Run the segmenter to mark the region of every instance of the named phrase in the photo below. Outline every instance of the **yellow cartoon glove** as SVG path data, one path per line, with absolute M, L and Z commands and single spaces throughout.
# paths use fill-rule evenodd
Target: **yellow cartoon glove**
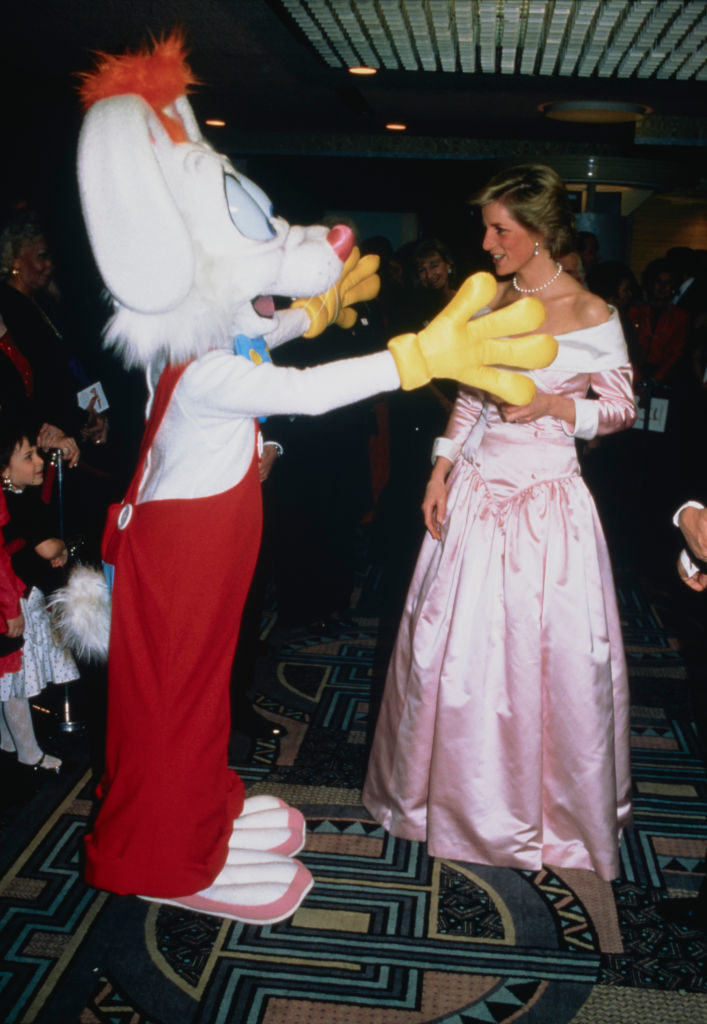
M 496 293 L 496 279 L 489 273 L 477 273 L 466 280 L 446 307 L 419 334 L 405 334 L 392 339 L 387 343 L 396 363 L 403 389 L 408 390 L 422 386 L 434 378 L 448 378 L 484 390 L 513 405 L 526 405 L 535 396 L 535 385 L 529 378 L 501 367 L 535 369 L 549 365 L 557 354 L 557 341 L 549 334 L 528 334 L 545 320 L 545 309 L 538 298 L 524 297 L 511 305 L 489 313 L 470 322 L 470 318 L 490 301 Z
M 358 316 L 357 312 L 350 308 L 353 303 L 370 300 L 376 297 L 380 288 L 380 279 L 377 274 L 380 261 L 378 255 L 370 254 L 361 258 L 359 248 L 355 246 L 343 266 L 339 280 L 326 293 L 307 299 L 298 299 L 291 304 L 291 308 L 305 308 L 310 320 L 310 328 L 302 335 L 306 338 L 313 338 L 322 333 L 330 324 L 334 323 L 343 328 L 352 328 Z

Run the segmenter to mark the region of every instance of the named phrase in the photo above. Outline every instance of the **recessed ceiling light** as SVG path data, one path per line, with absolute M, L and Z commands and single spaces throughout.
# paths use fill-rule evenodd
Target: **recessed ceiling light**
M 210 119 L 206 119 L 205 124 L 209 126 L 216 127 L 225 127 L 226 123 L 224 120 L 212 118 Z
M 636 122 L 651 111 L 649 107 L 643 104 L 623 102 L 586 100 L 578 101 L 551 102 L 540 105 L 539 109 L 548 118 L 569 122 L 590 123 L 617 123 Z
M 374 75 L 377 73 L 377 69 L 372 67 L 366 66 L 357 66 L 355 67 L 349 67 L 348 70 L 351 74 L 364 76 L 369 75 Z
M 391 122 L 385 125 L 386 129 L 392 131 L 403 131 L 407 129 L 407 124 Z

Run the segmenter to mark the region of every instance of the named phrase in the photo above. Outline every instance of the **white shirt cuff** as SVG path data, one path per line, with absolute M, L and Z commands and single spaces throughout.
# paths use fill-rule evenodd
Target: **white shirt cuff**
M 599 410 L 597 401 L 593 399 L 574 399 L 575 407 L 575 423 L 573 429 L 568 423 L 562 422 L 563 430 L 569 435 L 584 440 L 591 440 L 597 435 L 599 420 Z
M 680 556 L 680 563 L 688 577 L 694 577 L 699 572 L 699 568 L 693 563 L 685 549 L 682 549 Z
M 673 525 L 679 528 L 679 518 L 680 514 L 684 509 L 689 508 L 704 509 L 704 505 L 696 501 L 690 500 L 681 505 L 675 513 L 672 519 Z
M 462 446 L 456 441 L 442 436 L 435 439 L 433 446 L 431 458 L 433 465 L 440 456 L 447 458 L 450 462 L 454 463 L 458 457 Z

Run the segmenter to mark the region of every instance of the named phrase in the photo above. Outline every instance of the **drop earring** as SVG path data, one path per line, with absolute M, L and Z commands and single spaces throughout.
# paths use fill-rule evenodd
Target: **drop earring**
M 540 248 L 539 243 L 536 239 L 534 251 L 534 256 L 538 256 L 540 251 Z

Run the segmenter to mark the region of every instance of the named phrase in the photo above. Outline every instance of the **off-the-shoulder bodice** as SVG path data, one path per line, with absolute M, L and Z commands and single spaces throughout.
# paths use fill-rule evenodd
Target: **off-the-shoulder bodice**
M 454 449 L 475 462 L 484 476 L 498 481 L 505 478 L 514 490 L 535 482 L 578 472 L 574 440 L 613 432 L 631 426 L 635 418 L 631 370 L 618 314 L 612 309 L 610 319 L 602 324 L 557 336 L 559 353 L 549 368 L 524 372 L 535 381 L 538 391 L 565 396 L 575 401 L 576 421 L 574 431 L 565 421 L 547 415 L 529 423 L 508 423 L 502 417 L 496 403 L 483 393 L 470 389 L 461 389 L 446 434 L 452 443 L 448 457 L 455 458 Z M 590 386 L 594 397 L 586 398 Z

